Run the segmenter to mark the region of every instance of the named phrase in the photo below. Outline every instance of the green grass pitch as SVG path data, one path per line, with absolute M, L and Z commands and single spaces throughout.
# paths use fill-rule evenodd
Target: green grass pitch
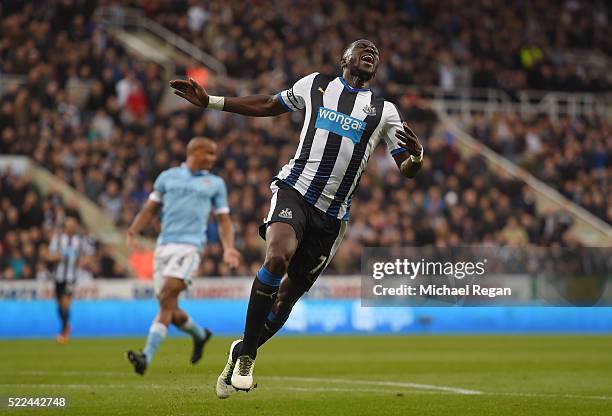
M 216 379 L 224 364 L 230 339 L 216 337 L 208 344 L 203 360 L 196 367 L 188 364 L 192 342 L 187 338 L 168 338 L 161 348 L 144 378 L 134 374 L 123 353 L 129 348 L 140 348 L 145 339 L 74 339 L 68 345 L 60 346 L 49 340 L 22 340 L 0 341 L 0 396 L 65 396 L 70 400 L 68 409 L 0 409 L 0 413 L 19 415 L 220 415 L 453 415 L 612 415 L 612 336 L 448 336 L 311 337 L 279 336 L 261 349 L 255 368 L 256 389 L 248 393 L 238 393 L 226 400 L 218 400 L 213 392 Z

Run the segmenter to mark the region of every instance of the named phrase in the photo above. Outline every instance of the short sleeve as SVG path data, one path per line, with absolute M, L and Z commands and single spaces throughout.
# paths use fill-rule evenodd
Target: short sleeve
M 385 101 L 383 112 L 385 123 L 382 133 L 389 152 L 392 156 L 407 151 L 406 149 L 400 146 L 400 142 L 396 136 L 396 132 L 403 129 L 402 125 L 403 121 L 400 113 L 396 106 L 389 102 Z
M 219 214 L 228 214 L 230 211 L 228 201 L 228 195 L 227 188 L 225 182 L 221 179 L 219 179 L 219 185 L 217 191 L 214 196 L 213 199 L 214 214 L 218 215 Z
M 283 107 L 288 111 L 297 111 L 305 108 L 306 98 L 310 93 L 313 78 L 318 74 L 316 72 L 302 78 L 295 83 L 292 88 L 279 92 L 276 96 Z
M 157 203 L 162 203 L 164 194 L 166 190 L 165 189 L 165 176 L 163 171 L 157 178 L 154 183 L 154 189 L 149 196 L 149 199 Z

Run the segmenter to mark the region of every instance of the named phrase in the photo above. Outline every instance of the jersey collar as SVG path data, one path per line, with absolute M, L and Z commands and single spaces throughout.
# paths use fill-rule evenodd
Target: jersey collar
M 203 170 L 192 172 L 186 164 L 184 161 L 181 165 L 181 167 L 185 168 L 191 175 L 196 176 L 203 176 L 209 173 L 209 170 Z
M 348 82 L 341 76 L 339 77 L 343 85 L 351 92 L 365 92 L 370 91 L 370 88 L 355 88 L 348 84 Z

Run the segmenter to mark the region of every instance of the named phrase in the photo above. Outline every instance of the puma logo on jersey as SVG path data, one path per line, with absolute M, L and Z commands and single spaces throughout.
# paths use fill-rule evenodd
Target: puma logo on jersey
M 282 210 L 281 211 L 278 215 L 279 217 L 288 219 L 292 219 L 292 211 L 288 208 L 286 208 Z

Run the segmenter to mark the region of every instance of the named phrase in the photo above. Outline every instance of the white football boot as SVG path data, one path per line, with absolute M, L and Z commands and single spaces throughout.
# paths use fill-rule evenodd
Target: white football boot
M 253 386 L 253 373 L 255 362 L 256 361 L 247 355 L 243 355 L 238 358 L 233 370 L 233 373 L 231 377 L 231 385 L 237 390 L 249 391 Z
M 238 340 L 233 341 L 229 349 L 228 359 L 226 364 L 222 372 L 219 376 L 216 385 L 216 396 L 220 399 L 225 399 L 229 397 L 233 393 L 236 391 L 231 382 L 232 375 L 234 370 L 235 364 L 232 360 L 232 353 L 235 346 L 243 340 L 238 339 Z

